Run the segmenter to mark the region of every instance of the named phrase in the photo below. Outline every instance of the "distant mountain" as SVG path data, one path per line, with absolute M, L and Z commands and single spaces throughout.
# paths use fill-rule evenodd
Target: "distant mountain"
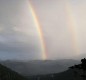
M 16 72 L 15 72 L 8 68 L 0 64 L 0 80 L 29 80 L 20 75 Z
M 6 66 L 19 73 L 25 76 L 40 75 L 44 74 L 57 73 L 62 72 L 68 69 L 68 67 L 73 65 L 76 64 L 81 63 L 79 61 L 73 60 L 69 59 L 71 60 L 67 59 L 62 59 L 64 60 L 44 60 L 46 61 L 39 60 L 25 61 L 27 62 L 23 61 L 1 61 L 0 63 Z

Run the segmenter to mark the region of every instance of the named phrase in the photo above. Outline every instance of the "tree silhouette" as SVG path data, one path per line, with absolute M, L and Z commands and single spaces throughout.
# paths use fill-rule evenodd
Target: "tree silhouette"
M 80 71 L 80 77 L 84 80 L 86 80 L 86 59 L 84 58 L 85 59 L 81 59 L 81 64 L 76 65 L 69 67 L 69 68 L 74 70 L 74 74 L 77 75 Z M 78 71 L 77 72 L 77 70 L 78 70 Z M 76 76 L 75 75 L 75 77 L 76 77 Z

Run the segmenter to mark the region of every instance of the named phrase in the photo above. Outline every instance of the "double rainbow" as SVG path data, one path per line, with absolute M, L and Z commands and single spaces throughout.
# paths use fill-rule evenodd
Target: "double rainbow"
M 79 50 L 77 36 L 77 28 L 76 30 L 77 25 L 74 17 L 73 14 L 70 4 L 67 2 L 66 3 L 66 7 L 65 5 L 66 8 L 65 9 L 67 17 L 67 21 L 71 35 L 72 39 L 72 44 L 74 45 L 72 45 L 75 52 L 75 54 L 79 54 Z M 42 59 L 44 60 L 48 59 L 47 58 L 46 46 L 45 42 L 42 30 L 42 25 L 41 27 L 40 22 L 37 16 L 35 9 L 31 3 L 31 1 L 29 0 L 29 8 L 33 18 L 35 26 L 37 29 L 38 34 L 40 38 L 41 47 L 42 51 Z

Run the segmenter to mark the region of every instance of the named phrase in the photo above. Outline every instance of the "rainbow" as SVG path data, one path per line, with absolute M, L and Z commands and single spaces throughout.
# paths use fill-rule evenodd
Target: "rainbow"
M 67 20 L 67 24 L 72 38 L 72 43 L 73 49 L 75 53 L 75 54 L 79 54 L 80 53 L 79 49 L 80 51 L 79 47 L 78 42 L 79 44 L 78 39 L 77 31 L 78 33 L 77 28 L 77 23 L 73 14 L 73 12 L 69 3 L 67 2 L 66 1 L 65 8 Z M 43 34 L 42 27 L 40 24 L 38 17 L 36 13 L 35 9 L 31 3 L 31 0 L 29 0 L 29 8 L 32 15 L 32 17 L 34 21 L 35 26 L 37 30 L 40 40 L 41 45 L 42 59 L 45 60 L 47 59 L 47 55 L 46 46 Z
M 33 18 L 34 22 L 36 28 L 40 39 L 41 49 L 42 55 L 42 59 L 45 60 L 47 59 L 46 47 L 43 34 L 42 30 L 42 26 L 41 26 L 38 18 L 34 8 L 32 4 L 31 5 L 31 1 L 29 0 L 29 8 Z
M 73 13 L 72 9 L 69 3 L 67 1 L 65 7 L 66 5 L 66 12 L 67 20 L 67 24 L 69 28 L 69 30 L 71 34 L 72 39 L 72 43 L 73 49 L 76 55 L 77 55 L 81 52 L 79 50 L 79 46 L 78 43 L 79 45 L 78 38 L 78 33 L 77 29 L 78 31 L 77 26 L 78 28 L 76 20 Z

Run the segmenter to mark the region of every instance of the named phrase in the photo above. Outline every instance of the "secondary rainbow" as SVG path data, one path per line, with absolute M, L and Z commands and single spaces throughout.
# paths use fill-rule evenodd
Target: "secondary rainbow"
M 37 15 L 35 9 L 32 4 L 30 0 L 29 1 L 29 8 L 32 15 L 33 20 L 38 33 L 40 39 L 41 49 L 42 55 L 42 59 L 45 60 L 47 59 L 47 55 L 45 42 L 42 30 L 42 26 L 41 26 Z
M 67 23 L 69 28 L 70 34 L 71 32 L 72 42 L 73 48 L 75 52 L 76 56 L 77 55 L 80 53 L 79 48 L 78 35 L 78 27 L 77 29 L 78 25 L 77 27 L 77 22 L 75 17 L 73 13 L 73 11 L 69 2 L 66 2 L 66 9 Z

